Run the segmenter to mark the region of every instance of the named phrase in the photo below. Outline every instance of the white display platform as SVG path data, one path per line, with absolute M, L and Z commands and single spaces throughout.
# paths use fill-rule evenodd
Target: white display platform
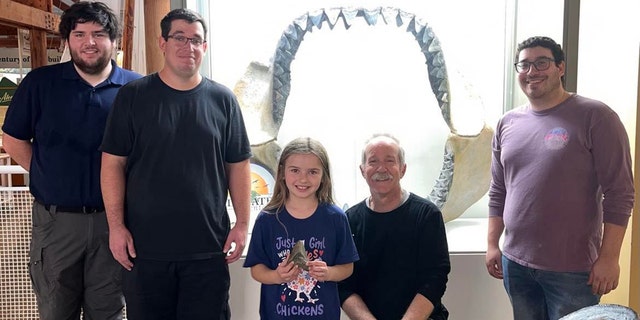
M 485 265 L 487 219 L 457 219 L 446 224 L 449 246 L 452 271 L 449 276 L 448 287 L 444 297 L 443 302 L 450 312 L 449 320 L 512 320 L 512 311 L 508 298 L 500 280 L 495 279 L 488 275 Z M 251 278 L 250 270 L 242 267 L 244 258 L 237 262 L 230 265 L 231 279 L 231 299 L 232 319 L 237 320 L 253 320 L 258 318 L 258 312 L 260 297 L 260 284 Z M 343 314 L 342 319 L 349 319 Z

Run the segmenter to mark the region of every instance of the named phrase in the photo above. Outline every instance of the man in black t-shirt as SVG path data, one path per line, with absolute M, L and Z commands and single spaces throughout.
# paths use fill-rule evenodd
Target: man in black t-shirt
M 185 9 L 176 9 L 167 14 L 161 22 L 162 35 L 159 40 L 166 61 L 162 70 L 131 83 L 120 90 L 109 117 L 102 146 L 103 160 L 101 180 L 110 232 L 110 247 L 116 260 L 127 270 L 123 275 L 123 287 L 129 319 L 230 319 L 229 300 L 230 277 L 227 264 L 239 259 L 245 246 L 248 226 L 250 199 L 250 146 L 238 102 L 229 89 L 200 75 L 198 71 L 207 47 L 205 22 L 198 14 Z M 226 206 L 227 194 L 231 197 L 236 217 L 235 227 L 231 228 Z

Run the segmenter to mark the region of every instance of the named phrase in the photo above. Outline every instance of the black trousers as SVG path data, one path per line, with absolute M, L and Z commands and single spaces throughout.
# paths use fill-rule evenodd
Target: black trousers
M 230 274 L 224 256 L 209 259 L 173 262 L 138 259 L 133 260 L 134 266 L 131 271 L 123 270 L 123 287 L 126 303 L 128 320 L 230 320 L 229 294 L 230 284 Z

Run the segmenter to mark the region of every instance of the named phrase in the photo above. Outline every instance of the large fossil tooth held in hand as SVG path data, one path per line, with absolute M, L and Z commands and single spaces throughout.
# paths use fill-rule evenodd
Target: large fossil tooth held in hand
M 304 240 L 298 240 L 294 246 L 291 251 L 287 262 L 293 261 L 298 267 L 308 271 L 309 267 L 307 265 L 307 260 L 308 262 L 306 251 L 304 247 Z

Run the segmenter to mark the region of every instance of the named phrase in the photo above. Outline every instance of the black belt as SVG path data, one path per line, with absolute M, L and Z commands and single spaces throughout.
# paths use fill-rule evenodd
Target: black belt
M 103 206 L 99 207 L 83 206 L 77 207 L 63 206 L 51 205 L 43 204 L 41 203 L 48 212 L 53 207 L 55 207 L 56 212 L 79 213 L 83 213 L 87 214 L 100 212 L 104 211 L 104 207 Z

